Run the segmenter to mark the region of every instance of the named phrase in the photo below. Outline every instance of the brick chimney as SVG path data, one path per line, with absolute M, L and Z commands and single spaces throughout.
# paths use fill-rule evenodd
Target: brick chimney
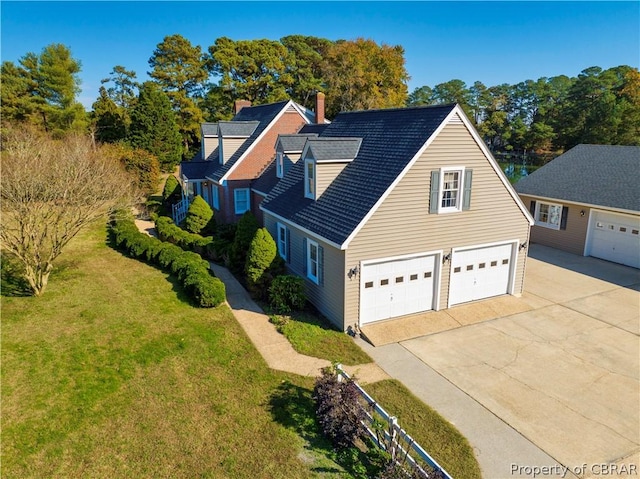
M 234 105 L 234 114 L 236 114 L 244 107 L 250 107 L 251 105 L 251 101 L 245 100 L 235 100 Z
M 315 105 L 315 124 L 324 124 L 325 118 L 325 94 L 321 92 L 317 92 L 316 96 Z

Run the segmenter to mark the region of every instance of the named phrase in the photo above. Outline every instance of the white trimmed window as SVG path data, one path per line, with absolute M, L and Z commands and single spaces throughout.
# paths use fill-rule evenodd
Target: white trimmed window
M 277 223 L 277 241 L 278 251 L 281 257 L 286 261 L 288 260 L 288 232 L 286 227 L 282 223 Z
M 250 209 L 250 190 L 247 188 L 234 189 L 234 202 L 235 214 L 239 215 L 243 214 Z
M 440 201 L 440 212 L 457 211 L 461 211 L 462 199 L 462 191 L 463 175 L 464 169 L 443 169 L 441 174 Z
M 562 205 L 540 202 L 536 202 L 535 219 L 536 225 L 558 230 L 560 229 L 562 216 Z
M 316 166 L 314 160 L 305 160 L 305 198 L 315 199 L 316 179 Z
M 319 267 L 320 263 L 319 254 L 319 248 L 318 243 L 308 239 L 307 242 L 307 252 L 306 256 L 307 262 L 307 277 L 315 283 L 318 284 L 319 282 Z
M 214 184 L 212 186 L 212 194 L 213 208 L 217 210 L 220 210 L 219 197 L 219 193 L 218 186 Z
M 279 178 L 283 178 L 284 174 L 284 156 L 281 152 L 277 152 L 276 155 L 276 176 Z

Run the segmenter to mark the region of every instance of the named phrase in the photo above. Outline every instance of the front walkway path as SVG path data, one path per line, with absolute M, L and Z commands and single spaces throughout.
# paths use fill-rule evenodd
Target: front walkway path
M 228 304 L 236 318 L 254 345 L 266 361 L 270 368 L 304 376 L 317 377 L 320 373 L 320 369 L 331 365 L 330 361 L 304 355 L 296 352 L 287 339 L 277 331 L 274 325 L 269 322 L 269 318 L 253 300 L 242 286 L 227 269 L 214 263 L 209 263 L 215 275 L 225 284 Z M 369 363 L 355 366 L 342 366 L 350 375 L 355 376 L 359 383 L 364 384 L 390 378 L 376 363 Z

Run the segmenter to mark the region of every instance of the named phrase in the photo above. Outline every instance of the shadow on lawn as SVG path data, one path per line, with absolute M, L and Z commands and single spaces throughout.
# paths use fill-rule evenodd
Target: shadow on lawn
M 325 457 L 333 463 L 336 459 L 332 445 L 319 431 L 315 418 L 315 406 L 312 396 L 312 391 L 289 382 L 285 380 L 272 395 L 269 401 L 269 409 L 275 421 L 287 428 L 296 432 L 307 443 L 306 448 Z M 342 472 L 339 468 L 322 466 L 312 469 L 316 472 L 338 474 Z
M 23 268 L 19 261 L 14 256 L 6 252 L 2 252 L 2 260 L 0 264 L 0 291 L 2 296 L 11 297 L 21 297 L 32 296 L 32 292 L 28 283 L 24 278 L 23 273 Z

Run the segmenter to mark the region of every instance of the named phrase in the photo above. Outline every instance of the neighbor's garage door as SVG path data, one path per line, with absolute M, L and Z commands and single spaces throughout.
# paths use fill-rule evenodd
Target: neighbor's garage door
M 513 244 L 505 244 L 500 246 L 478 247 L 461 250 L 457 250 L 452 253 L 449 305 L 458 304 L 508 293 L 511 274 L 513 268 L 512 259 Z
M 433 309 L 433 302 L 436 256 L 431 255 L 406 259 L 382 261 L 363 265 L 362 272 L 360 311 L 360 325 L 371 322 Z
M 640 218 L 596 211 L 591 222 L 589 250 L 588 255 L 638 268 L 640 268 Z

